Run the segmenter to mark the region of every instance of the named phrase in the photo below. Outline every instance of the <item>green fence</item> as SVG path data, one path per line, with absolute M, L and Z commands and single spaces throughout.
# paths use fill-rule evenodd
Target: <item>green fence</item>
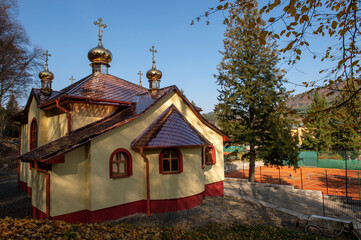
M 318 165 L 318 161 L 317 163 L 318 158 L 317 158 L 318 156 L 316 151 L 301 151 L 299 154 L 300 159 L 301 159 L 298 163 L 299 166 L 308 166 L 317 167 Z
M 310 167 L 328 168 L 343 169 L 353 170 L 361 170 L 361 163 L 360 156 L 360 152 L 326 152 L 306 151 L 302 151 L 298 154 L 301 160 L 298 162 L 299 166 Z M 330 157 L 330 159 L 327 158 Z M 344 159 L 347 158 L 347 160 Z
M 224 147 L 224 152 L 230 153 L 231 152 L 246 152 L 246 146 L 226 146 L 228 147 Z

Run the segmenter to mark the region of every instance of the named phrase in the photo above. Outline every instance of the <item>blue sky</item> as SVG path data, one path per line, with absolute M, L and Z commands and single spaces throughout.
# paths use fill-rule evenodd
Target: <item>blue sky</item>
M 49 60 L 49 70 L 54 72 L 53 89 L 59 90 L 67 86 L 72 82 L 68 79 L 73 75 L 76 81 L 90 74 L 91 70 L 87 56 L 88 51 L 98 44 L 98 27 L 92 23 L 100 18 L 108 26 L 103 32 L 103 45 L 113 53 L 113 59 L 108 73 L 134 83 L 139 83 L 138 71 L 141 70 L 144 74 L 142 79 L 143 85 L 147 86 L 147 80 L 144 75 L 152 66 L 152 55 L 149 50 L 153 44 L 157 50 L 156 59 L 156 67 L 164 73 L 161 82 L 161 87 L 172 85 L 184 90 L 186 96 L 193 101 L 206 112 L 212 111 L 217 101 L 217 85 L 213 76 L 218 73 L 216 68 L 222 57 L 219 51 L 223 49 L 223 36 L 225 27 L 222 23 L 223 15 L 218 14 L 211 17 L 211 24 L 207 27 L 203 22 L 190 26 L 191 20 L 200 15 L 210 7 L 217 5 L 218 0 L 185 0 L 181 1 L 155 0 L 151 1 L 147 0 L 130 1 L 108 0 L 97 1 L 93 0 L 18 0 L 19 10 L 18 20 L 23 25 L 33 44 L 49 51 L 52 55 Z M 320 77 L 317 72 L 323 68 L 307 54 L 294 69 L 284 63 L 279 66 L 287 70 L 286 77 L 289 81 L 300 84 L 304 81 L 316 80 Z M 305 90 L 301 87 L 296 87 L 292 84 L 286 84 L 287 90 L 295 89 L 298 93 Z

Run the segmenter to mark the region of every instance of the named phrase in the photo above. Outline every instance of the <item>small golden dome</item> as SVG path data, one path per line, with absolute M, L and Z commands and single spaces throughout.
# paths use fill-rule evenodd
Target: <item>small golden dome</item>
M 98 63 L 109 64 L 112 60 L 112 54 L 108 49 L 104 48 L 101 42 L 99 42 L 98 46 L 92 49 L 88 52 L 88 59 L 93 63 Z
M 49 81 L 54 79 L 54 74 L 48 70 L 47 66 L 45 69 L 45 70 L 39 73 L 39 78 L 42 80 L 47 80 Z
M 162 77 L 162 73 L 161 71 L 157 69 L 153 66 L 152 69 L 151 68 L 148 72 L 147 70 L 146 77 L 150 80 L 160 80 Z

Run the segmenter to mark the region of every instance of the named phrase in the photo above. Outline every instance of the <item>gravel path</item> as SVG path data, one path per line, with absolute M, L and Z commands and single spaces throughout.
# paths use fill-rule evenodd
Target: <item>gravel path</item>
M 215 222 L 225 224 L 230 224 L 236 221 L 240 221 L 243 223 L 252 225 L 259 224 L 275 225 L 294 228 L 296 227 L 298 219 L 291 215 L 284 213 L 272 208 L 265 207 L 259 204 L 236 198 L 228 197 L 210 197 L 203 200 L 203 204 L 192 209 L 173 213 L 157 214 L 153 214 L 149 216 L 140 213 L 117 220 L 113 222 L 132 224 L 139 226 L 150 226 L 159 227 L 172 226 L 186 228 L 201 226 L 206 224 Z M 27 196 L 26 192 L 17 190 L 17 175 L 15 170 L 7 171 L 0 169 L 0 218 L 7 216 L 18 218 L 31 217 L 31 198 Z

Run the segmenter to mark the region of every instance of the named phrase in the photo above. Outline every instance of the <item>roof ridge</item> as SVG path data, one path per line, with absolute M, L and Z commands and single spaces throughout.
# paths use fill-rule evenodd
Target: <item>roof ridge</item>
M 121 78 L 115 76 L 110 74 L 106 74 L 110 76 L 121 80 L 131 84 L 139 88 L 143 88 L 144 90 L 148 90 L 148 89 L 144 87 L 134 83 Z

